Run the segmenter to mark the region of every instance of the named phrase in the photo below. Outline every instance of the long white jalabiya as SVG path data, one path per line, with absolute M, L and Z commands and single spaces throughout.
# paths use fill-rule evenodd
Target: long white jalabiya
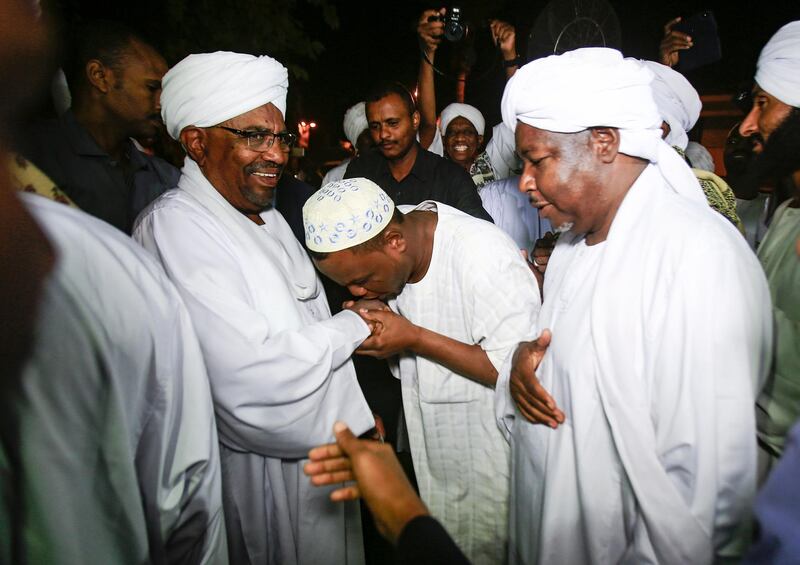
M 439 128 L 442 135 L 444 136 L 448 126 L 452 120 L 458 117 L 463 117 L 472 123 L 479 135 L 483 135 L 485 130 L 485 120 L 481 112 L 473 106 L 461 103 L 451 103 L 441 111 Z
M 609 562 L 709 563 L 745 514 L 755 486 L 752 398 L 767 365 L 770 337 L 765 281 L 741 237 L 708 207 L 697 180 L 677 153 L 660 139 L 660 117 L 650 92 L 651 71 L 609 49 L 583 49 L 530 62 L 509 81 L 502 102 L 503 121 L 511 128 L 519 122 L 553 132 L 576 132 L 599 125 L 620 128 L 620 152 L 652 161 L 630 189 L 614 219 L 596 268 L 588 274 L 596 282 L 577 286 L 585 295 L 588 320 L 582 377 L 591 381 L 560 396 L 577 408 L 566 424 L 554 432 L 520 422 L 513 425 L 513 434 L 528 451 L 517 451 L 512 470 L 512 492 L 527 488 L 531 502 L 517 504 L 511 518 L 511 562 Z M 569 304 L 569 294 L 559 293 L 559 284 L 576 283 L 570 260 L 580 265 L 581 236 L 571 233 L 561 238 L 549 265 L 540 324 L 550 323 Z M 609 439 L 600 457 L 583 460 L 597 442 L 579 428 L 592 414 L 580 408 L 601 410 Z M 619 465 L 623 484 L 592 484 L 592 465 Z M 498 415 L 509 417 L 515 412 L 507 403 L 507 366 L 497 383 Z M 546 379 L 557 362 L 546 357 L 542 364 L 544 386 L 569 387 L 568 383 Z M 552 497 L 563 496 L 564 514 L 554 509 Z M 555 326 L 551 351 L 570 329 L 565 325 L 560 339 Z M 611 524 L 612 516 L 628 518 L 628 525 Z M 722 304 L 737 303 L 737 308 L 718 308 Z M 722 290 L 732 278 L 738 283 Z M 673 237 L 692 232 L 692 237 Z
M 758 85 L 764 90 L 786 104 L 795 107 L 800 107 L 800 21 L 795 21 L 785 25 L 775 33 L 763 49 L 758 59 L 755 80 Z
M 362 101 L 349 108 L 345 113 L 343 123 L 343 128 L 346 136 L 355 149 L 355 147 L 359 136 L 368 126 L 365 110 L 365 102 Z
M 686 163 L 661 137 L 661 115 L 654 101 L 651 89 L 653 73 L 634 60 L 624 60 L 618 51 L 605 48 L 585 48 L 532 61 L 520 68 L 508 82 L 502 100 L 501 107 L 504 124 L 514 132 L 518 121 L 543 130 L 564 133 L 576 133 L 595 126 L 608 126 L 620 129 L 620 152 L 632 156 L 646 159 L 655 164 L 669 186 L 678 193 L 699 203 L 707 203 L 703 192 Z
M 692 85 L 683 75 L 667 66 L 653 61 L 643 60 L 639 62 L 654 73 L 654 79 L 651 85 L 654 99 L 663 120 L 669 124 L 670 131 L 665 139 L 666 144 L 686 149 L 688 142 L 687 132 L 694 126 L 700 115 L 702 105 L 699 95 Z
M 161 94 L 162 118 L 171 137 L 177 140 L 183 128 L 188 126 L 209 127 L 248 112 L 267 103 L 272 103 L 285 116 L 288 82 L 288 74 L 285 67 L 270 57 L 219 51 L 219 52 L 189 55 L 169 70 L 162 79 L 163 90 Z
M 342 419 L 359 435 L 374 425 L 374 420 L 359 388 L 350 356 L 370 332 L 358 315 L 347 310 L 332 317 L 311 261 L 279 212 L 271 208 L 259 214 L 265 225 L 258 226 L 236 210 L 216 191 L 193 160 L 187 158 L 178 188 L 162 195 L 139 217 L 133 236 L 158 258 L 187 303 L 207 363 L 222 447 L 223 495 L 231 561 L 277 565 L 309 565 L 329 562 L 355 564 L 364 562 L 358 506 L 342 507 L 328 500 L 328 492 L 312 485 L 302 471 L 303 460 L 311 446 L 332 441 L 332 423 Z

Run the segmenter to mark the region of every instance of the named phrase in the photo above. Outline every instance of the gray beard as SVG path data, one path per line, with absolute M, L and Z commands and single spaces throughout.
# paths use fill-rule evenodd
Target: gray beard
M 560 225 L 559 226 L 554 228 L 554 232 L 557 233 L 565 233 L 571 230 L 574 225 L 574 222 L 565 222 Z

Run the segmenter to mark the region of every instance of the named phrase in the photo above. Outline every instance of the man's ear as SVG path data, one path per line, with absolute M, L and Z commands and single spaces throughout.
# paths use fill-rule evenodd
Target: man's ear
M 614 161 L 619 151 L 619 143 L 620 139 L 619 130 L 615 128 L 605 127 L 596 127 L 590 129 L 590 142 L 594 152 L 603 163 L 610 163 Z
M 413 114 L 412 115 L 412 119 L 413 129 L 417 132 L 419 127 L 420 121 L 420 112 L 415 110 Z
M 400 254 L 404 253 L 407 247 L 407 242 L 401 230 L 397 230 L 394 226 L 390 226 L 383 234 L 385 250 L 394 252 Z
M 204 129 L 192 126 L 188 126 L 181 131 L 180 136 L 180 141 L 189 156 L 202 168 L 205 164 L 207 156 L 208 134 Z
M 111 89 L 112 76 L 108 76 L 114 73 L 100 61 L 96 59 L 90 59 L 85 66 L 85 74 L 88 82 L 91 87 L 105 94 Z

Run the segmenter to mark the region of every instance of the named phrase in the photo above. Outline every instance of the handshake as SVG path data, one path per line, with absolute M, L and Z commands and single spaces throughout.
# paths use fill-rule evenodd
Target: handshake
M 401 316 L 391 310 L 388 305 L 378 299 L 361 299 L 343 303 L 343 308 L 357 313 L 369 327 L 370 334 L 355 351 L 356 354 L 365 355 L 383 359 L 390 357 L 406 350 L 413 350 L 415 344 L 419 338 L 419 328 Z

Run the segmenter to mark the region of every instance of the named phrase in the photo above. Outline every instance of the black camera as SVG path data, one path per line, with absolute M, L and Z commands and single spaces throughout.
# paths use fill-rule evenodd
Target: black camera
M 461 40 L 464 36 L 466 30 L 466 26 L 461 20 L 462 15 L 460 7 L 454 6 L 450 8 L 445 16 L 430 16 L 428 19 L 429 22 L 437 21 L 441 21 L 445 22 L 444 31 L 444 36 L 448 41 L 455 42 Z

